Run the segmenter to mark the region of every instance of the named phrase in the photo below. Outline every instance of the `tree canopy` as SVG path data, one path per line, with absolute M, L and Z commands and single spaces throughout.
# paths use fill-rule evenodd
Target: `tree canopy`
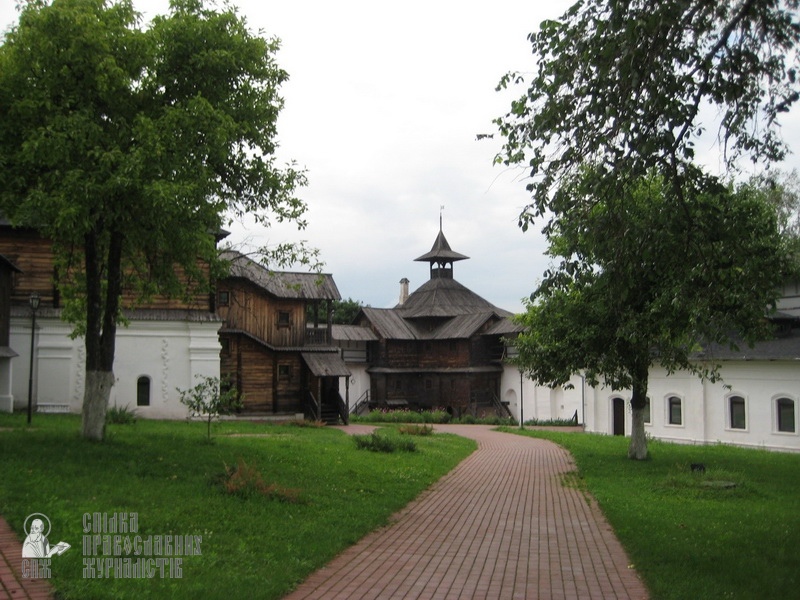
M 62 270 L 70 274 L 59 279 L 69 303 L 65 309 L 85 337 L 87 382 L 84 403 L 84 435 L 102 439 L 105 408 L 113 378 L 114 344 L 123 285 L 139 290 L 142 295 L 183 292 L 188 281 L 202 285 L 218 263 L 215 236 L 229 216 L 254 215 L 262 223 L 292 219 L 302 226 L 305 207 L 293 191 L 305 182 L 303 173 L 292 166 L 278 167 L 275 163 L 277 117 L 283 103 L 277 91 L 288 75 L 273 60 L 279 41 L 254 35 L 231 5 L 213 11 L 201 0 L 172 0 L 169 12 L 144 27 L 130 0 L 27 0 L 21 3 L 19 21 L 6 35 L 0 50 L 0 211 L 15 225 L 33 227 L 54 241 Z M 70 260 L 76 249 L 83 260 Z
M 593 173 L 585 171 L 572 187 L 575 200 L 566 213 L 555 207 L 559 215 L 549 235 L 550 255 L 561 260 L 562 267 L 547 274 L 520 319 L 527 332 L 517 340 L 519 366 L 540 383 L 555 387 L 567 384 L 574 373 L 583 372 L 589 384 L 603 384 L 613 389 L 631 389 L 633 409 L 645 407 L 649 367 L 657 363 L 671 373 L 680 369 L 713 379 L 717 377 L 717 365 L 698 360 L 697 351 L 710 344 L 751 343 L 772 333 L 764 317 L 791 265 L 788 241 L 780 234 L 776 207 L 767 197 L 768 191 L 748 184 L 704 192 L 688 199 L 680 210 L 670 203 L 663 178 L 653 175 L 631 185 L 623 201 L 598 200 L 591 195 Z M 630 455 L 639 459 L 646 455 L 642 428 L 634 431 Z
M 496 162 L 528 169 L 531 200 L 518 217 L 523 231 L 540 218 L 556 264 L 546 272 L 523 320 L 529 331 L 520 338 L 520 364 L 539 382 L 559 386 L 580 370 L 592 381 L 602 381 L 615 388 L 632 388 L 633 432 L 630 456 L 642 459 L 646 454 L 642 414 L 645 405 L 648 368 L 655 363 L 712 377 L 715 371 L 690 360 L 697 343 L 751 341 L 763 332 L 764 314 L 791 266 L 772 199 L 760 185 L 730 185 L 745 160 L 765 168 L 785 157 L 788 148 L 780 136 L 780 117 L 798 101 L 798 0 L 579 0 L 558 20 L 545 21 L 529 38 L 536 65 L 530 76 L 514 72 L 503 77 L 498 88 L 525 87 L 507 114 L 495 120 L 505 144 Z M 716 174 L 705 166 L 711 161 L 724 167 Z
M 586 162 L 594 165 L 598 190 L 616 196 L 628 183 L 656 169 L 670 181 L 670 193 L 682 198 L 687 187 L 702 189 L 709 176 L 698 166 L 696 144 L 716 140 L 722 152 L 722 163 L 734 167 L 743 157 L 765 165 L 783 158 L 788 150 L 780 136 L 779 119 L 798 99 L 798 0 L 744 0 L 722 1 L 692 0 L 580 0 L 559 19 L 546 21 L 529 37 L 537 66 L 531 77 L 515 72 L 504 77 L 499 87 L 526 85 L 525 93 L 512 103 L 510 112 L 496 121 L 506 142 L 498 162 L 529 167 L 532 204 L 522 213 L 520 225 L 526 227 L 530 220 L 546 214 L 549 201 Z

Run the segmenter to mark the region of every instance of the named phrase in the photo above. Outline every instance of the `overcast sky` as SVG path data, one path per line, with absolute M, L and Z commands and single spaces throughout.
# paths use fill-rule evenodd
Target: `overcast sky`
M 412 261 L 429 250 L 437 234 L 442 205 L 444 233 L 453 249 L 472 258 L 455 264 L 455 278 L 481 296 L 506 310 L 519 311 L 548 264 L 543 237 L 533 230 L 524 234 L 517 228 L 517 215 L 528 201 L 523 172 L 492 165 L 500 140 L 476 141 L 476 134 L 493 132 L 492 119 L 506 112 L 512 95 L 494 92 L 501 75 L 510 70 L 533 71 L 533 61 L 526 37 L 543 20 L 560 16 L 572 1 L 506 0 L 464 2 L 460 0 L 407 0 L 393 3 L 370 0 L 235 0 L 252 29 L 283 40 L 277 63 L 291 76 L 281 92 L 286 104 L 279 121 L 280 157 L 295 160 L 308 171 L 309 185 L 298 192 L 308 205 L 308 228 L 301 232 L 285 228 L 267 230 L 234 228 L 232 240 L 274 244 L 302 239 L 320 250 L 326 272 L 332 273 L 342 295 L 379 308 L 396 304 L 402 278 L 409 278 L 412 291 L 428 280 L 428 264 Z M 147 18 L 166 11 L 168 0 L 134 0 L 135 8 Z M 0 24 L 4 28 L 17 19 L 13 0 L 0 0 Z

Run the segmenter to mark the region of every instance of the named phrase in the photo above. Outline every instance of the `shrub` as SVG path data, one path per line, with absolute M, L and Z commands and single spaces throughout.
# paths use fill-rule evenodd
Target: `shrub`
M 295 489 L 282 488 L 274 484 L 267 484 L 260 473 L 253 467 L 247 464 L 240 458 L 235 466 L 231 467 L 225 464 L 223 473 L 217 477 L 217 482 L 223 493 L 247 499 L 258 496 L 289 503 L 300 503 L 300 491 Z
M 124 407 L 119 407 L 115 404 L 114 406 L 109 408 L 106 414 L 106 422 L 110 424 L 115 424 L 124 425 L 136 423 L 136 413 L 135 409 L 130 409 L 127 405 Z
M 432 425 L 407 424 L 402 426 L 398 428 L 399 433 L 409 435 L 424 436 L 428 436 L 434 434 L 434 429 Z
M 565 427 L 570 426 L 576 426 L 577 424 L 574 419 L 551 419 L 545 420 L 533 419 L 525 421 L 524 425 L 529 426 L 561 426 Z
M 417 451 L 416 444 L 411 440 L 395 439 L 373 432 L 373 434 L 352 436 L 358 449 L 363 449 L 376 452 L 392 453 L 396 451 L 413 452 Z
M 501 417 L 494 415 L 480 418 L 468 413 L 459 418 L 453 418 L 444 408 L 436 408 L 430 411 L 426 410 L 414 411 L 407 409 L 384 409 L 374 410 L 364 415 L 351 415 L 351 422 L 370 423 L 423 423 L 444 424 L 448 423 L 463 424 L 475 424 L 506 425 L 511 426 L 516 425 L 516 420 L 509 417 Z

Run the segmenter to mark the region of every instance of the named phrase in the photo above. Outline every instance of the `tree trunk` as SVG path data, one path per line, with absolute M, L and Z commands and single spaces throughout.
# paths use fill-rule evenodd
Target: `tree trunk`
M 113 372 L 105 371 L 92 371 L 86 370 L 86 376 L 84 397 L 82 411 L 82 437 L 95 441 L 100 441 L 104 440 L 107 407 L 114 378 Z
M 86 308 L 87 324 L 85 337 L 86 357 L 86 375 L 82 415 L 82 436 L 93 441 L 103 441 L 105 433 L 106 415 L 111 389 L 114 383 L 113 365 L 115 353 L 116 325 L 121 289 L 121 272 L 122 234 L 111 235 L 106 249 L 107 255 L 104 260 L 101 255 L 103 245 L 96 234 L 90 233 L 84 237 L 84 251 L 86 286 Z M 105 299 L 103 295 L 103 280 L 105 279 Z
M 635 460 L 644 460 L 648 457 L 647 444 L 647 440 L 644 428 L 644 410 L 647 404 L 647 390 L 648 384 L 649 366 L 645 362 L 645 366 L 637 366 L 634 372 L 634 378 L 632 390 L 631 406 L 632 410 L 631 433 L 631 438 L 628 450 L 628 458 Z

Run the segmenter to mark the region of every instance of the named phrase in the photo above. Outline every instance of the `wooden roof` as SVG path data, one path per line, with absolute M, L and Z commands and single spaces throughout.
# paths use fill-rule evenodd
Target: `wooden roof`
M 413 340 L 418 339 L 413 327 L 410 323 L 406 322 L 396 309 L 380 309 L 369 307 L 363 307 L 360 312 L 365 316 L 381 338 L 385 339 L 408 340 Z
M 440 231 L 430 251 L 414 260 L 424 262 L 439 262 L 437 263 L 451 262 L 468 259 L 469 257 L 452 250 L 443 233 L 440 226 Z
M 301 355 L 303 360 L 315 376 L 322 377 L 336 376 L 337 377 L 349 377 L 351 374 L 338 352 L 302 352 Z
M 432 328 L 423 327 L 422 323 L 418 323 L 404 319 L 397 309 L 377 309 L 365 306 L 361 311 L 381 338 L 397 340 L 441 340 L 468 339 L 481 330 L 487 323 L 501 318 L 495 312 L 487 311 L 476 313 L 459 315 L 452 317 Z
M 505 317 L 484 332 L 487 335 L 509 335 L 518 334 L 524 331 L 524 327 L 514 322 L 511 318 Z
M 230 277 L 244 279 L 251 282 L 270 294 L 278 298 L 291 299 L 324 300 L 340 300 L 341 296 L 331 274 L 326 274 L 271 271 L 262 265 L 237 251 L 227 250 L 221 253 L 221 258 L 230 262 Z
M 455 316 L 490 312 L 495 314 L 499 317 L 509 317 L 513 313 L 497 307 L 473 292 L 454 279 L 444 278 L 434 278 L 429 280 L 410 295 L 404 303 L 395 309 L 405 318 L 436 317 L 451 317 Z
M 371 341 L 376 341 L 378 338 L 370 328 L 356 325 L 348 325 L 332 324 L 332 339 L 339 341 L 354 341 L 358 342 Z

